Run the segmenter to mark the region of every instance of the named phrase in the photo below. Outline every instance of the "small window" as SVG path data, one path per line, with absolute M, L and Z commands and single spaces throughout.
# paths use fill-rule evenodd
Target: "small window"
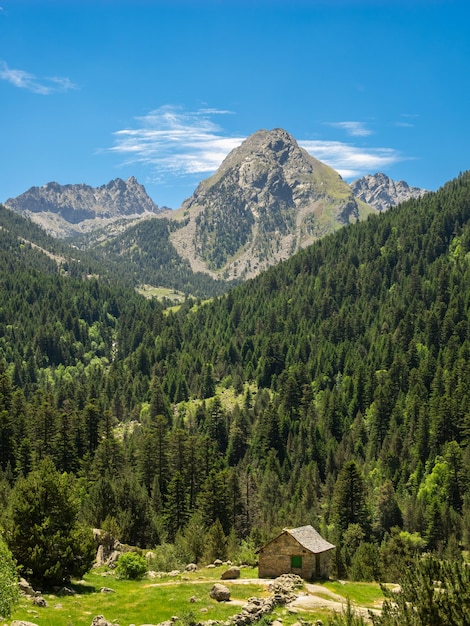
M 301 569 L 302 567 L 302 556 L 291 556 L 291 566 L 292 568 Z

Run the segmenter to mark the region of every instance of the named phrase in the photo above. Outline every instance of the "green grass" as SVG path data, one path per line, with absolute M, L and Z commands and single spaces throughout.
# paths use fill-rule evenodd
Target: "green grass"
M 72 585 L 77 595 L 62 598 L 45 592 L 44 597 L 48 603 L 47 607 L 34 607 L 30 599 L 22 598 L 20 604 L 14 612 L 12 619 L 31 621 L 41 626 L 90 626 L 93 617 L 102 614 L 109 621 L 118 621 L 120 625 L 151 623 L 155 624 L 169 619 L 175 615 L 180 617 L 192 612 L 198 620 L 224 620 L 240 611 L 240 605 L 233 603 L 219 603 L 208 596 L 215 581 L 220 579 L 221 569 L 203 570 L 175 578 L 164 578 L 157 580 L 146 579 L 139 581 L 118 580 L 113 576 L 105 576 L 97 572 L 91 572 L 85 576 L 83 580 Z M 229 580 L 223 583 L 231 588 L 231 600 L 246 601 L 249 597 L 266 595 L 266 588 L 261 584 L 232 584 Z M 114 593 L 105 594 L 100 592 L 101 587 L 113 588 Z M 249 577 L 253 572 L 244 569 L 244 577 Z M 193 595 L 197 600 L 194 604 L 189 601 Z
M 171 301 L 182 303 L 185 299 L 185 294 L 177 290 L 163 287 L 156 287 L 148 284 L 144 284 L 136 288 L 136 291 L 141 294 L 148 298 L 155 298 L 159 300 L 167 299 Z
M 30 621 L 42 626 L 90 626 L 93 617 L 102 614 L 109 621 L 116 621 L 122 626 L 145 624 L 156 624 L 176 616 L 183 618 L 191 614 L 198 621 L 216 620 L 223 621 L 241 611 L 240 603 L 251 597 L 266 597 L 270 594 L 265 584 L 256 582 L 258 568 L 242 568 L 240 581 L 223 581 L 231 590 L 231 599 L 236 602 L 219 603 L 211 599 L 209 594 L 214 582 L 219 582 L 223 567 L 207 569 L 203 567 L 195 572 L 185 572 L 175 577 L 164 577 L 154 580 L 146 578 L 140 581 L 118 580 L 114 575 L 98 570 L 93 570 L 80 581 L 73 584 L 76 596 L 61 597 L 51 594 L 43 594 L 49 606 L 43 608 L 33 606 L 30 598 L 22 598 L 20 604 L 14 612 L 12 619 Z M 325 588 L 344 598 L 345 603 L 348 597 L 354 605 L 370 608 L 377 607 L 383 597 L 379 585 L 375 583 L 334 582 L 324 583 Z M 302 620 L 313 621 L 319 619 L 325 620 L 331 613 L 321 607 L 307 611 L 292 611 L 284 607 L 278 607 L 272 617 L 282 617 L 284 626 L 289 626 L 302 616 Z M 107 594 L 99 592 L 103 586 L 113 589 L 114 593 Z M 326 591 L 317 595 L 330 599 Z M 197 599 L 195 603 L 189 602 L 192 595 Z
M 379 584 L 377 583 L 345 582 L 333 581 L 325 583 L 325 587 L 330 590 L 346 599 L 349 598 L 353 604 L 368 608 L 374 608 L 382 601 L 384 597 Z

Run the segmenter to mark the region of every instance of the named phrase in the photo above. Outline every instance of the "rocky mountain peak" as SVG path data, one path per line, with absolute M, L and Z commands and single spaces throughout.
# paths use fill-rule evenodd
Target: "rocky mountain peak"
M 385 174 L 380 172 L 373 175 L 367 175 L 351 183 L 351 188 L 355 196 L 380 211 L 386 210 L 393 206 L 412 198 L 420 197 L 426 193 L 426 190 L 416 187 L 411 187 L 404 181 L 394 181 Z
M 349 187 L 335 171 L 310 155 L 298 145 L 295 139 L 283 129 L 277 128 L 273 130 L 258 130 L 229 154 L 214 175 L 200 183 L 193 195 L 184 203 L 177 216 L 186 223 L 184 227 L 173 232 L 172 240 L 179 253 L 191 262 L 193 269 L 231 278 L 253 276 L 325 234 L 361 217 L 362 213 L 373 211 L 355 198 Z
M 146 193 L 144 186 L 132 176 L 125 181 L 117 178 L 102 186 L 94 188 L 84 184 L 71 184 L 61 185 L 56 182 L 50 182 L 40 187 L 34 187 L 17 197 L 6 201 L 5 206 L 31 219 L 56 236 L 69 236 L 86 232 L 120 219 L 131 219 L 148 214 L 159 214 L 161 210 Z

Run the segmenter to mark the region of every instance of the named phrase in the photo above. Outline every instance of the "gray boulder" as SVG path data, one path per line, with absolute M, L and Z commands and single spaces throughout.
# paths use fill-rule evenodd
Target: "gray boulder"
M 230 600 L 230 591 L 228 587 L 217 582 L 212 588 L 210 593 L 210 597 L 216 600 L 217 602 L 228 601 Z
M 230 568 L 222 573 L 221 578 L 223 580 L 227 580 L 236 579 L 240 578 L 240 568 L 236 566 L 231 566 Z

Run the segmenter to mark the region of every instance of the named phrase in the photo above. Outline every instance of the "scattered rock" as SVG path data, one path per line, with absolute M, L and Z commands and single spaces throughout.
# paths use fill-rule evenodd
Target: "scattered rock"
M 19 589 L 21 594 L 24 595 L 28 596 L 32 596 L 32 597 L 36 595 L 35 591 L 28 581 L 27 581 L 23 578 L 21 578 L 18 583 Z
M 101 587 L 100 589 L 100 593 L 108 594 L 115 593 L 115 590 L 111 588 L 107 587 Z
M 190 563 L 185 567 L 185 571 L 190 572 L 194 572 L 198 569 L 196 564 L 194 563 Z
M 171 570 L 167 575 L 171 577 L 175 577 L 180 575 L 180 571 L 178 570 Z
M 216 600 L 217 602 L 228 601 L 230 600 L 230 591 L 228 587 L 217 582 L 212 588 L 210 593 L 210 597 Z
M 35 596 L 33 599 L 33 603 L 35 606 L 46 607 L 48 606 L 47 602 L 43 596 Z
M 94 616 L 91 626 L 114 626 L 116 625 L 111 622 L 107 621 L 103 615 Z
M 222 573 L 221 578 L 222 580 L 226 580 L 237 579 L 240 577 L 240 568 L 236 566 L 232 566 L 227 570 Z
M 242 607 L 242 611 L 230 619 L 232 626 L 248 626 L 257 622 L 264 616 L 272 612 L 276 606 L 286 604 L 297 597 L 292 591 L 303 582 L 298 576 L 286 575 L 287 577 L 282 576 L 274 580 L 270 586 L 271 596 L 265 599 L 253 597 L 248 599 L 247 603 Z M 275 626 L 282 626 L 282 620 L 275 620 Z
M 11 626 L 38 626 L 38 625 L 32 622 L 21 620 L 13 620 L 11 624 Z
M 196 603 L 197 601 L 197 597 L 193 595 L 193 596 L 190 597 L 189 602 L 192 603 Z
M 205 567 L 208 569 L 216 568 L 215 567 L 215 565 L 213 564 L 209 564 Z
M 214 566 L 217 567 L 223 565 L 223 561 L 219 559 L 216 559 L 214 562 Z
M 57 595 L 60 596 L 72 596 L 76 594 L 76 592 L 72 589 L 64 586 L 57 591 Z

